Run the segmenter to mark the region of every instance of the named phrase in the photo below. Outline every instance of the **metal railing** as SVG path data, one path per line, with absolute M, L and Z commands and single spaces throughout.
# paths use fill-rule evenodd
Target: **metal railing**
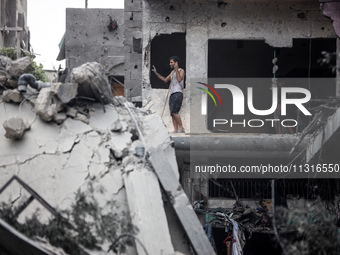
M 218 180 L 209 179 L 209 197 L 220 198 L 231 198 L 236 199 L 236 197 L 240 198 L 261 199 L 271 199 L 271 179 L 216 179 Z M 324 198 L 329 199 L 336 193 L 334 185 L 330 184 L 331 181 L 327 179 L 280 179 L 275 182 L 276 188 L 275 186 L 276 191 L 280 196 L 288 198 L 294 198 L 315 199 L 319 195 L 323 195 Z

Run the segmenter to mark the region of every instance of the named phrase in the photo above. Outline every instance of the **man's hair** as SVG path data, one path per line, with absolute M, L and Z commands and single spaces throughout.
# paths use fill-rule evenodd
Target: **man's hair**
M 180 60 L 178 56 L 173 56 L 168 59 L 170 60 L 174 60 L 174 62 L 178 62 L 179 64 Z

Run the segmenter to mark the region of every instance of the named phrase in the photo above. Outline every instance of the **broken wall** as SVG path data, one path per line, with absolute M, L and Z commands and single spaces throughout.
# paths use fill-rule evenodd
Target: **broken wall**
M 142 63 L 142 37 L 142 27 L 143 11 L 142 6 L 143 0 L 125 0 L 124 3 L 125 36 L 124 42 L 125 70 L 125 95 L 129 101 L 142 103 L 142 89 L 141 85 L 142 77 L 141 77 L 143 68 Z
M 179 32 L 186 33 L 186 64 L 184 68 L 186 72 L 186 86 L 182 108 L 180 113 L 184 121 L 184 126 L 187 131 L 195 128 L 195 123 L 190 123 L 189 112 L 189 103 L 194 104 L 190 100 L 189 90 L 191 78 L 207 79 L 208 69 L 208 39 L 263 39 L 272 47 L 292 47 L 292 38 L 326 38 L 330 37 L 337 38 L 329 18 L 323 16 L 318 0 L 309 1 L 304 0 L 284 2 L 262 1 L 230 1 L 226 2 L 206 1 L 173 1 L 161 2 L 153 0 L 145 0 L 143 5 L 143 106 L 150 102 L 149 108 L 161 114 L 166 96 L 167 89 L 151 89 L 150 79 L 151 71 L 150 63 L 151 41 L 154 37 L 160 34 L 169 34 Z M 171 118 L 169 114 L 165 114 L 164 120 L 168 128 L 172 127 Z M 195 119 L 199 124 L 205 121 L 204 116 L 199 115 Z M 197 105 L 198 110 L 201 105 Z M 190 130 L 194 132 L 199 130 Z M 166 113 L 170 111 L 166 109 Z
M 63 113 L 64 117 L 59 122 L 52 121 L 48 123 L 38 116 L 36 110 L 37 99 L 28 99 L 20 104 L 10 103 L 5 103 L 0 94 L 0 126 L 15 116 L 23 119 L 29 124 L 30 128 L 21 139 L 6 139 L 5 134 L 5 128 L 0 128 L 0 189 L 15 174 L 53 207 L 60 210 L 69 209 L 75 198 L 77 191 L 86 189 L 89 182 L 94 181 L 94 196 L 98 201 L 99 206 L 107 210 L 110 203 L 114 203 L 114 211 L 119 216 L 123 217 L 129 215 L 128 219 L 139 229 L 136 235 L 146 247 L 150 254 L 172 254 L 176 250 L 186 250 L 187 244 L 170 236 L 174 234 L 184 235 L 180 226 L 169 212 L 165 212 L 161 189 L 157 177 L 143 155 L 138 155 L 136 147 L 143 145 L 146 152 L 153 148 L 161 149 L 177 180 L 179 177 L 174 150 L 167 130 L 159 116 L 136 108 L 123 97 L 115 98 L 115 104 L 102 105 L 83 102 L 68 105 Z M 15 181 L 0 194 L 0 201 L 18 208 L 29 199 L 30 193 Z M 19 222 L 37 212 L 40 220 L 45 221 L 52 215 L 35 200 L 20 214 Z M 142 253 L 142 246 L 136 245 L 138 253 Z M 133 246 L 126 254 L 135 254 Z M 40 93 L 43 93 L 51 88 L 43 88 Z M 92 254 L 105 254 L 105 247 L 103 253 L 97 252 Z M 173 225 L 170 230 L 167 221 Z M 137 122 L 141 131 L 137 132 Z
M 124 76 L 124 9 L 99 9 L 67 8 L 66 11 L 66 33 L 65 38 L 66 56 L 66 66 L 71 70 L 75 67 L 87 62 L 99 62 L 104 68 L 108 76 Z M 110 31 L 108 27 L 110 23 L 110 17 L 117 22 L 117 28 Z
M 17 49 L 21 48 L 25 50 L 29 49 L 29 31 L 27 25 L 27 0 L 10 1 L 6 1 L 2 0 L 0 3 L 0 25 L 2 31 L 0 35 L 0 48 L 5 47 L 13 47 Z M 6 25 L 7 29 L 3 29 Z

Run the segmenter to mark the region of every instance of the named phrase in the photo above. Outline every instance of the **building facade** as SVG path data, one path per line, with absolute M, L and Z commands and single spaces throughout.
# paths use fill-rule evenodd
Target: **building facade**
M 11 1 L 1 0 L 0 5 L 1 14 L 0 26 L 1 30 L 0 41 L 0 48 L 7 47 L 12 47 L 16 49 L 20 52 L 20 49 L 29 50 L 29 30 L 27 26 L 27 0 L 19 0 Z

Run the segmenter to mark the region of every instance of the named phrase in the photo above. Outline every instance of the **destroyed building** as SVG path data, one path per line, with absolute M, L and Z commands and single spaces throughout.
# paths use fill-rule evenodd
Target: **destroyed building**
M 4 89 L 1 96 L 1 110 L 2 121 L 0 153 L 1 161 L 1 202 L 14 209 L 15 221 L 24 222 L 36 212 L 39 220 L 46 222 L 51 217 L 64 219 L 73 231 L 77 230 L 76 216 L 90 208 L 101 211 L 81 219 L 90 225 L 94 216 L 99 214 L 102 220 L 107 219 L 107 215 L 111 213 L 119 224 L 107 225 L 114 233 L 131 236 L 141 243 L 126 249 L 127 254 L 142 254 L 145 248 L 150 254 L 175 254 L 175 252 L 189 254 L 191 246 L 199 254 L 214 253 L 207 238 L 179 182 L 179 174 L 173 146 L 169 134 L 160 117 L 142 108 L 137 108 L 123 97 L 113 97 L 103 68 L 99 63 L 90 62 L 73 69 L 71 73 L 71 83 L 57 83 L 49 84 L 34 82 L 34 77 L 28 73 L 20 75 L 17 89 Z M 30 250 L 38 249 L 43 254 L 53 254 L 53 243 L 49 244 L 41 240 L 33 242 L 25 240 L 5 223 L 1 222 L 0 233 L 6 237 L 0 244 L 0 250 L 6 254 L 25 254 L 23 250 L 13 244 L 21 242 L 26 244 Z M 96 242 L 96 246 L 86 243 L 80 248 L 84 254 L 106 254 L 111 244 L 106 240 L 109 236 L 104 235 L 103 240 Z M 70 217 L 65 216 L 65 210 L 73 209 L 75 198 L 80 194 L 84 194 L 84 199 L 91 199 L 94 207 L 79 207 L 80 212 Z M 1 208 L 0 213 L 4 216 L 5 209 Z M 67 247 L 63 250 L 68 253 Z M 130 225 L 134 227 L 129 230 Z
M 0 48 L 7 47 L 12 47 L 18 50 L 18 49 L 29 50 L 29 30 L 27 26 L 27 0 L 22 0 L 18 1 L 1 1 L 0 4 L 1 17 L 0 26 L 1 31 L 0 40 Z
M 146 109 L 139 109 L 122 97 L 114 98 L 107 77 L 104 73 L 105 67 L 93 60 L 70 70 L 70 83 L 43 83 L 30 74 L 30 63 L 25 57 L 14 61 L 5 56 L 1 56 L 1 115 L 0 198 L 1 202 L 0 241 L 0 254 L 73 254 L 93 254 L 122 253 L 120 242 L 120 238 L 130 239 L 130 245 L 124 247 L 126 254 L 142 254 L 145 250 L 151 254 L 189 254 L 193 248 L 199 254 L 209 254 L 213 251 L 180 185 L 174 149 L 167 130 L 160 117 Z M 50 240 L 47 234 L 33 234 L 34 240 L 22 228 L 16 229 L 2 219 L 14 216 L 12 223 L 25 224 L 26 218 L 38 219 L 39 224 L 49 224 L 55 220 L 64 227 L 61 234 L 51 234 L 59 240 L 59 245 Z M 86 194 L 85 203 L 92 205 L 101 221 L 97 222 L 92 215 L 82 215 L 87 210 L 78 206 L 78 213 L 71 216 L 64 210 L 75 213 L 72 209 L 81 194 Z M 1 1 L 2 10 L 10 13 L 21 14 L 17 7 L 25 1 Z M 83 233 L 77 237 L 77 224 L 74 217 L 85 223 Z M 18 49 L 25 49 L 23 45 L 3 44 Z M 96 232 L 99 222 L 103 224 L 98 230 L 108 229 L 100 234 Z M 25 230 L 38 231 L 42 228 L 36 226 Z M 73 241 L 83 236 L 84 243 Z M 159 179 L 153 170 L 159 169 Z M 13 32 L 5 27 L 2 32 Z M 166 175 L 162 174 L 163 168 L 167 170 Z M 149 158 L 151 150 L 153 155 L 153 159 Z M 163 186 L 158 185 L 162 178 Z M 129 175 L 124 181 L 124 174 Z M 62 243 L 64 251 L 59 248 Z
M 192 87 L 196 86 L 192 79 L 206 82 L 209 78 L 244 77 L 266 77 L 271 78 L 275 75 L 280 78 L 334 78 L 334 81 L 327 85 L 306 87 L 311 90 L 314 106 L 318 107 L 318 102 L 339 97 L 339 69 L 332 70 L 327 66 L 320 65 L 319 60 L 323 51 L 339 53 L 339 3 L 335 1 L 264 1 L 146 1 L 126 1 L 124 10 L 102 10 L 68 9 L 65 43 L 65 52 L 66 60 L 70 67 L 76 66 L 93 57 L 93 52 L 87 49 L 95 47 L 99 53 L 96 57 L 97 61 L 104 65 L 113 85 L 118 84 L 117 79 L 124 84 L 124 95 L 129 101 L 140 104 L 161 115 L 168 86 L 160 83 L 150 70 L 154 64 L 164 77 L 169 73 L 167 58 L 173 55 L 178 55 L 182 61 L 181 65 L 186 71 L 186 86 L 181 114 L 188 135 L 173 135 L 182 184 L 191 202 L 206 199 L 206 208 L 232 208 L 236 192 L 239 198 L 252 205 L 255 189 L 262 199 L 269 199 L 271 195 L 270 179 L 234 179 L 234 192 L 229 178 L 192 178 L 189 173 L 191 149 L 200 148 L 204 152 L 218 147 L 223 151 L 223 155 L 236 165 L 243 161 L 284 163 L 295 162 L 317 162 L 323 155 L 327 155 L 327 162 L 337 164 L 338 160 L 339 111 L 333 110 L 322 119 L 323 125 L 309 129 L 309 134 L 303 132 L 312 120 L 307 121 L 296 129 L 285 132 L 265 129 L 249 130 L 236 127 L 226 134 L 217 134 L 215 140 L 204 134 L 216 132 L 207 124 L 204 131 L 199 123 L 209 123 L 206 117 L 196 113 L 194 109 L 200 109 L 199 103 L 193 100 Z M 310 198 L 315 195 L 307 184 L 308 179 L 282 179 L 277 182 L 278 188 L 283 190 L 282 196 Z M 88 22 L 83 22 L 83 17 L 95 16 L 93 25 L 101 28 L 97 30 L 88 27 Z M 118 25 L 112 32 L 107 28 L 112 18 Z M 163 119 L 170 131 L 171 125 L 171 118 L 165 114 Z M 99 34 L 88 40 L 89 32 L 93 34 L 95 30 Z M 202 162 L 207 162 L 210 158 L 200 155 Z M 276 73 L 272 71 L 275 64 L 279 67 Z M 279 60 L 273 65 L 274 58 Z M 258 93 L 265 94 L 265 89 Z M 124 41 L 120 40 L 124 34 Z
M 339 68 L 334 72 L 327 66 L 322 66 L 318 63 L 323 51 L 339 53 L 339 2 L 318 0 L 272 1 L 212 1 L 188 0 L 182 1 L 126 0 L 124 10 L 97 9 L 66 9 L 66 31 L 61 54 L 66 60 L 66 65 L 70 71 L 83 64 L 94 61 L 101 64 L 115 93 L 121 95 L 138 107 L 143 106 L 144 111 L 148 110 L 161 116 L 168 85 L 161 84 L 152 74 L 151 68 L 154 64 L 163 76 L 169 74 L 168 57 L 178 55 L 182 61 L 181 65 L 186 71 L 186 86 L 181 114 L 187 134 L 167 136 L 166 131 L 152 130 L 152 134 L 161 133 L 152 141 L 169 151 L 173 140 L 176 154 L 176 159 L 181 185 L 196 211 L 202 225 L 217 219 L 227 217 L 223 213 L 231 210 L 235 218 L 246 221 L 254 216 L 256 223 L 252 228 L 254 240 L 265 231 L 271 231 L 270 219 L 255 210 L 260 204 L 269 211 L 276 206 L 270 202 L 273 196 L 271 182 L 269 178 L 211 178 L 190 173 L 190 156 L 199 157 L 203 165 L 211 159 L 205 155 L 207 151 L 220 150 L 226 161 L 238 166 L 241 162 L 282 164 L 319 162 L 327 159 L 327 163 L 338 164 L 340 113 L 336 100 L 339 96 Z M 208 123 L 207 117 L 196 112 L 200 107 L 199 101 L 194 100 L 195 81 L 206 82 L 211 78 L 240 78 L 274 77 L 284 78 L 334 78 L 334 82 L 321 87 L 315 86 L 307 87 L 311 91 L 314 108 L 325 102 L 325 108 L 331 108 L 329 113 L 320 112 L 319 118 L 312 118 L 292 131 L 285 132 L 260 128 L 255 131 L 237 126 L 222 134 L 207 124 L 202 127 L 201 123 Z M 66 113 L 67 118 L 58 129 L 59 138 L 56 145 L 47 139 L 47 150 L 63 156 L 70 157 L 80 149 L 88 147 L 87 141 L 98 135 L 101 140 L 112 131 L 98 132 L 97 122 L 106 125 L 99 120 L 91 121 L 96 115 L 89 114 L 90 119 L 84 132 L 75 134 L 67 125 L 75 125 L 75 121 L 87 121 L 88 115 L 78 109 L 77 113 Z M 289 198 L 314 199 L 317 194 L 313 189 L 329 187 L 329 180 L 311 184 L 310 180 L 305 178 L 289 179 L 276 180 L 276 191 L 280 191 L 280 196 L 287 198 L 289 207 L 295 202 Z M 170 229 L 171 242 L 175 250 L 190 255 L 187 238 L 182 238 L 183 230 L 176 224 L 169 223 L 169 229 L 175 224 L 176 230 Z M 227 233 L 224 225 L 220 226 L 218 219 L 213 227 L 217 254 L 226 247 Z M 90 161 L 87 165 L 89 172 L 82 173 L 78 187 L 91 174 L 92 164 L 102 165 L 96 154 L 89 152 Z M 8 164 L 25 177 L 29 184 L 35 186 L 31 176 L 27 176 L 14 162 L 23 163 L 23 169 L 31 160 L 23 159 L 14 159 Z M 141 201 L 141 210 L 149 205 L 143 199 L 135 197 L 128 200 L 128 208 L 134 210 L 134 201 Z M 171 129 L 171 118 L 166 113 L 162 118 L 167 127 Z M 126 179 L 125 188 L 128 196 L 128 186 L 130 182 Z M 55 173 L 66 169 L 66 160 L 63 169 L 54 169 Z M 94 112 L 101 112 L 101 106 L 97 105 Z M 68 143 L 68 150 L 58 143 Z M 267 94 L 268 87 L 258 93 Z M 99 174 L 107 173 L 107 165 Z M 111 190 L 112 194 L 120 194 L 119 190 Z M 273 73 L 273 66 L 277 65 L 279 69 Z M 64 137 L 74 137 L 71 142 Z M 149 123 L 142 116 L 141 122 Z M 40 139 L 36 142 L 44 148 Z M 110 174 L 121 175 L 113 170 Z M 62 203 L 54 198 L 56 205 Z M 25 136 L 34 131 L 33 127 Z M 109 151 L 99 146 L 105 153 Z M 273 254 L 273 250 L 269 250 L 267 254 Z M 140 195 L 136 189 L 133 194 Z M 167 219 L 174 219 L 168 214 Z

